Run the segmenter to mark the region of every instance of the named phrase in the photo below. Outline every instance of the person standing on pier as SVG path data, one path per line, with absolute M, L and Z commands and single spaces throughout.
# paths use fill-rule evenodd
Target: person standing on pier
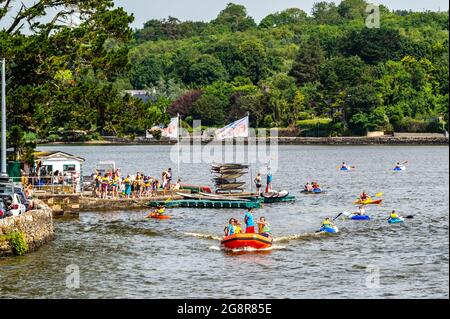
M 260 196 L 262 185 L 262 180 L 261 173 L 257 173 L 257 174 L 254 181 L 255 182 L 256 190 L 256 194 L 257 192 L 258 196 Z

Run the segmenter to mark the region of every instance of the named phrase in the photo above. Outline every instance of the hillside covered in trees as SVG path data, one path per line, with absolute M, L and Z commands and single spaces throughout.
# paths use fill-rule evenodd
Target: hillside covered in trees
M 442 131 L 440 118 L 448 122 L 449 55 L 448 32 L 448 12 L 427 12 L 391 11 L 381 5 L 381 28 L 368 28 L 365 23 L 367 2 L 360 0 L 344 0 L 338 5 L 328 2 L 317 2 L 310 13 L 294 8 L 268 15 L 259 23 L 249 16 L 244 6 L 230 4 L 211 22 L 180 21 L 172 17 L 162 20 L 149 20 L 141 29 L 133 30 L 129 27 L 134 18 L 122 9 L 113 7 L 113 0 L 68 1 L 42 0 L 13 14 L 10 9 L 13 0 L 0 0 L 0 20 L 8 21 L 8 25 L 0 30 L 0 56 L 7 58 L 7 78 L 9 143 L 14 147 L 41 139 L 55 140 L 68 133 L 80 139 L 95 139 L 103 135 L 136 135 L 155 124 L 166 122 L 178 112 L 188 126 L 195 119 L 201 119 L 204 126 L 221 126 L 248 113 L 253 127 L 302 127 L 306 136 L 311 126 L 320 125 L 320 134 L 333 136 L 365 134 L 369 130 L 421 131 Z M 143 89 L 150 91 L 151 97 L 146 103 L 123 92 L 131 89 Z M 75 12 L 80 17 L 77 23 L 69 23 Z M 25 26 L 32 30 L 31 34 L 23 32 Z

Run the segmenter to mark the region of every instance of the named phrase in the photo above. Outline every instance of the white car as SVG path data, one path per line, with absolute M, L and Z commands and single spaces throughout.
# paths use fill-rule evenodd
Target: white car
M 14 216 L 18 216 L 26 212 L 26 206 L 23 204 L 22 203 L 19 195 L 17 194 L 13 194 L 12 197 L 12 202 L 10 211 L 13 215 Z

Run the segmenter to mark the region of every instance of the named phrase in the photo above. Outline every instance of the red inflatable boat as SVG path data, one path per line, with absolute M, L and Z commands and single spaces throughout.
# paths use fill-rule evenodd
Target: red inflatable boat
M 270 237 L 266 237 L 259 234 L 253 233 L 244 233 L 240 234 L 237 234 L 230 236 L 224 238 L 221 242 L 221 246 L 228 249 L 236 249 L 248 247 L 256 249 L 264 249 L 268 248 L 272 246 L 273 239 Z

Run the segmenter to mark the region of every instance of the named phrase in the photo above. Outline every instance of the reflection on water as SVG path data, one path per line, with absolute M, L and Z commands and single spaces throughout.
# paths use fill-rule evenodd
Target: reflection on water
M 276 189 L 286 189 L 298 197 L 298 202 L 291 204 L 268 205 L 255 212 L 255 217 L 266 216 L 274 233 L 274 248 L 263 252 L 227 252 L 220 249 L 222 230 L 230 217 L 242 219 L 245 212 L 237 210 L 197 209 L 181 208 L 168 211 L 173 218 L 169 220 L 144 219 L 149 210 L 93 213 L 81 213 L 79 220 L 55 221 L 56 239 L 38 251 L 23 257 L 0 259 L 0 290 L 5 297 L 50 298 L 174 298 L 215 297 L 258 298 L 262 289 L 267 293 L 264 298 L 449 298 L 449 243 L 448 220 L 449 198 L 449 172 L 448 147 L 338 146 L 279 146 L 279 170 L 273 175 Z M 170 148 L 162 146 L 57 147 L 45 149 L 59 149 L 86 158 L 85 172 L 93 169 L 98 161 L 112 159 L 127 172 L 143 171 L 156 176 L 167 166 Z M 352 202 L 362 189 L 372 194 L 383 192 L 384 205 L 370 207 L 366 210 L 374 220 L 364 222 L 337 219 L 340 233 L 333 235 L 315 233 L 324 217 L 334 217 L 342 211 L 355 209 Z M 200 164 L 182 164 L 183 180 L 211 185 L 210 167 Z M 66 268 L 70 265 L 78 265 L 80 269 L 80 288 L 73 290 L 66 288 Z M 327 193 L 316 196 L 301 194 L 301 185 L 308 180 L 318 180 Z M 366 288 L 367 265 L 380 268 L 380 288 Z M 386 213 L 395 208 L 403 215 L 415 215 L 401 225 L 388 225 Z M 392 173 L 391 167 L 397 160 L 409 160 L 408 171 Z M 340 172 L 335 167 L 342 161 L 349 161 L 358 168 L 351 172 Z M 253 166 L 253 176 L 258 168 Z M 432 190 L 423 185 L 433 185 Z

